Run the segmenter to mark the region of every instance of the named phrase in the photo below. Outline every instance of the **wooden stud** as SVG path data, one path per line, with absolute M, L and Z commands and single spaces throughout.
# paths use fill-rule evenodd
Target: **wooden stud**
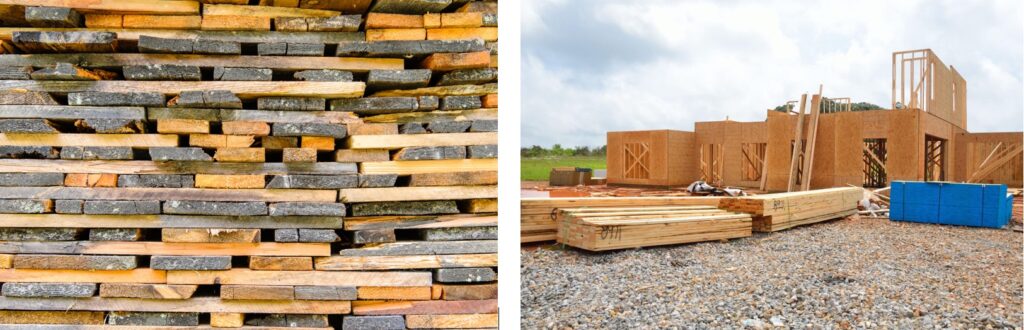
M 316 162 L 316 149 L 310 148 L 283 148 L 283 162 L 289 163 Z
M 483 14 L 478 12 L 471 12 L 467 13 L 441 13 L 441 26 L 447 28 L 470 28 L 483 26 Z
M 218 148 L 214 155 L 214 159 L 219 162 L 243 162 L 260 163 L 265 162 L 265 148 L 224 147 L 226 148 Z
M 482 52 L 464 53 L 437 53 L 427 56 L 421 63 L 421 67 L 437 71 L 446 71 L 462 69 L 481 68 L 489 67 L 491 60 L 489 51 L 480 51 Z M 428 32 L 428 39 L 430 37 Z
M 397 187 L 375 188 L 341 189 L 339 197 L 342 202 L 368 202 L 401 201 L 446 200 L 492 198 L 497 198 L 497 193 L 496 186 L 454 186 L 452 187 Z
M 265 176 L 260 174 L 252 175 L 227 175 L 205 174 L 195 174 L 195 188 L 202 188 L 235 189 L 262 189 L 265 185 Z
M 144 29 L 175 29 L 182 30 L 201 29 L 202 16 L 195 15 L 185 16 L 157 15 L 124 15 L 122 23 L 123 28 Z
M 123 24 L 123 15 L 99 14 L 86 14 L 85 17 L 85 23 L 86 27 L 91 28 L 103 28 L 118 29 L 122 28 Z
M 191 134 L 189 137 L 189 146 L 208 148 L 249 148 L 255 141 L 255 137 L 247 135 L 242 136 L 236 135 L 197 134 Z
M 331 151 L 335 149 L 335 140 L 333 137 L 315 136 L 302 136 L 301 139 L 301 148 L 310 148 L 314 149 L 318 151 Z
M 118 175 L 114 174 L 94 174 L 70 173 L 65 175 L 64 185 L 70 187 L 117 187 L 117 179 Z
M 256 243 L 260 242 L 260 229 L 202 228 L 165 228 L 161 230 L 161 241 L 172 243 L 213 243 L 236 242 Z
M 427 34 L 427 30 L 423 29 L 368 29 L 366 32 L 366 41 L 377 41 L 400 40 L 426 40 Z
M 128 14 L 158 14 L 163 15 L 186 14 L 199 14 L 199 4 L 195 1 L 171 0 L 93 0 L 89 1 L 71 0 L 0 0 L 0 5 L 40 6 L 45 7 L 61 7 L 72 8 L 83 13 Z
M 420 15 L 411 15 L 382 13 L 371 12 L 367 14 L 365 25 L 366 29 L 399 29 L 422 28 L 424 27 L 424 18 Z
M 72 133 L 44 134 L 0 133 L 0 145 L 17 146 L 87 146 L 104 147 L 119 146 L 142 147 L 176 147 L 178 143 L 177 135 L 149 134 L 76 134 Z
M 192 297 L 198 287 L 197 285 L 177 285 L 155 284 L 119 283 L 101 283 L 99 290 L 99 297 L 124 298 L 157 299 L 188 299 Z
M 241 328 L 244 324 L 244 319 L 245 314 L 241 313 L 211 313 L 210 318 L 210 326 L 217 328 Z
M 265 122 L 243 121 L 223 121 L 221 124 L 223 134 L 230 135 L 240 135 L 263 136 L 268 136 L 270 133 L 270 125 Z
M 422 134 L 378 135 L 372 135 L 352 136 L 347 139 L 347 147 L 353 149 L 398 149 L 406 147 L 454 146 L 477 145 L 486 145 L 497 144 L 497 132 L 480 132 L 476 133 L 444 133 Z
M 308 271 L 313 270 L 313 259 L 310 257 L 283 257 L 261 256 L 254 256 L 250 258 L 249 268 L 254 270 L 301 271 Z
M 486 41 L 498 41 L 498 29 L 495 27 L 478 27 L 474 28 L 441 28 L 427 29 L 426 34 L 426 40 L 455 40 L 478 39 L 482 39 Z
M 157 121 L 157 132 L 160 133 L 183 134 L 190 134 L 194 133 L 199 134 L 206 134 L 210 133 L 210 122 L 204 120 L 182 119 L 162 119 Z
M 365 286 L 358 288 L 358 299 L 363 300 L 431 300 L 431 287 L 387 287 Z
M 284 96 L 336 98 L 361 97 L 366 84 L 362 82 L 283 81 L 145 81 L 104 80 L 100 81 L 46 81 L 24 80 L 6 80 L 0 82 L 0 89 L 20 89 L 61 94 L 92 91 L 99 92 L 123 92 L 128 90 L 136 92 L 156 92 L 168 95 L 175 95 L 184 90 L 228 90 L 243 99 L 249 99 L 266 96 Z
M 219 67 L 231 67 L 262 68 L 286 70 L 302 70 L 321 69 L 344 70 L 358 72 L 365 72 L 369 70 L 400 70 L 404 68 L 404 62 L 400 59 L 378 58 L 324 57 L 302 56 L 260 56 L 238 55 L 221 55 L 215 56 L 187 54 L 148 54 L 115 53 L 111 54 L 77 54 L 76 58 L 87 67 L 105 67 L 129 65 L 170 64 L 197 66 L 206 68 Z M 30 66 L 43 67 L 66 59 L 67 54 L 21 54 L 10 57 L 0 57 L 0 65 L 9 66 Z M 168 91 L 172 94 L 177 94 L 177 91 Z M 223 89 L 223 85 L 216 87 Z
M 201 30 L 212 30 L 217 31 L 221 30 L 228 31 L 269 31 L 271 24 L 271 18 L 254 16 L 214 16 L 204 15 L 201 22 Z
M 425 173 L 445 173 L 455 171 L 465 172 L 482 171 L 497 171 L 497 159 L 467 159 L 463 160 L 435 160 L 413 161 L 364 162 L 360 164 L 360 173 L 367 174 L 392 174 L 405 175 Z

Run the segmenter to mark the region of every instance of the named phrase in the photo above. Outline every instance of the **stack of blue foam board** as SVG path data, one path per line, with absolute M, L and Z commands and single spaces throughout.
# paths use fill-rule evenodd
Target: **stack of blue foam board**
M 1010 219 L 1012 207 L 1012 196 L 1007 194 L 1007 186 L 1000 184 L 972 184 L 937 182 L 893 181 L 891 185 L 890 198 L 890 220 L 996 228 L 1003 228 Z

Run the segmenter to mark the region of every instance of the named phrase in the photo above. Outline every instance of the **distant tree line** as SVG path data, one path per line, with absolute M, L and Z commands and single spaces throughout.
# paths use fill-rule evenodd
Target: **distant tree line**
M 850 111 L 861 111 L 883 109 L 881 106 L 865 102 L 858 102 L 850 104 Z M 834 109 L 842 107 L 831 99 L 826 98 L 821 102 L 820 111 L 824 112 L 828 112 L 828 109 Z M 772 109 L 775 111 L 787 112 L 795 108 L 796 104 L 791 103 L 778 106 Z
M 521 157 L 528 158 L 564 156 L 606 156 L 607 147 L 604 145 L 592 148 L 587 146 L 580 146 L 569 148 L 564 148 L 559 144 L 555 144 L 550 148 L 545 148 L 540 146 L 534 145 L 528 148 L 521 148 Z

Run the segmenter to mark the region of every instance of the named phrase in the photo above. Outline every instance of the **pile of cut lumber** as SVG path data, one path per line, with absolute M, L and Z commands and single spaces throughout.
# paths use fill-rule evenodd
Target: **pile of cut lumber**
M 521 243 L 543 242 L 556 240 L 558 226 L 556 220 L 559 210 L 589 207 L 630 207 L 653 206 L 715 206 L 719 204 L 720 197 L 586 197 L 582 198 L 521 198 Z
M 751 236 L 751 215 L 726 211 L 710 206 L 667 206 L 665 207 L 603 207 L 563 209 L 558 212 L 558 242 L 564 244 L 591 251 L 598 251 L 719 240 L 746 237 Z
M 759 232 L 771 232 L 783 230 L 797 226 L 845 217 L 857 213 L 857 203 L 864 197 L 863 189 L 858 187 L 842 187 L 807 191 L 748 196 L 722 199 L 719 208 L 730 211 L 747 213 L 753 215 L 753 230 Z
M 0 328 L 41 328 L 40 324 L 140 327 L 206 327 L 388 329 L 497 327 L 497 157 L 497 3 L 492 1 L 423 0 L 204 0 L 0 0 L 0 314 Z

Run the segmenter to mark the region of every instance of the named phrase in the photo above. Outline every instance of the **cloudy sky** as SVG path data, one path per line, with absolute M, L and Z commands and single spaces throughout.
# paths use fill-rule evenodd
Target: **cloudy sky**
M 606 131 L 650 129 L 693 130 L 693 122 L 718 120 L 763 121 L 766 110 L 823 85 L 825 97 L 847 97 L 889 107 L 892 51 L 930 48 L 947 64 L 953 65 L 968 82 L 968 129 L 972 131 L 1020 131 L 1024 125 L 1022 63 L 1024 59 L 1024 10 L 1019 0 L 811 1 L 680 1 L 524 0 L 522 30 L 522 145 L 603 146 Z

